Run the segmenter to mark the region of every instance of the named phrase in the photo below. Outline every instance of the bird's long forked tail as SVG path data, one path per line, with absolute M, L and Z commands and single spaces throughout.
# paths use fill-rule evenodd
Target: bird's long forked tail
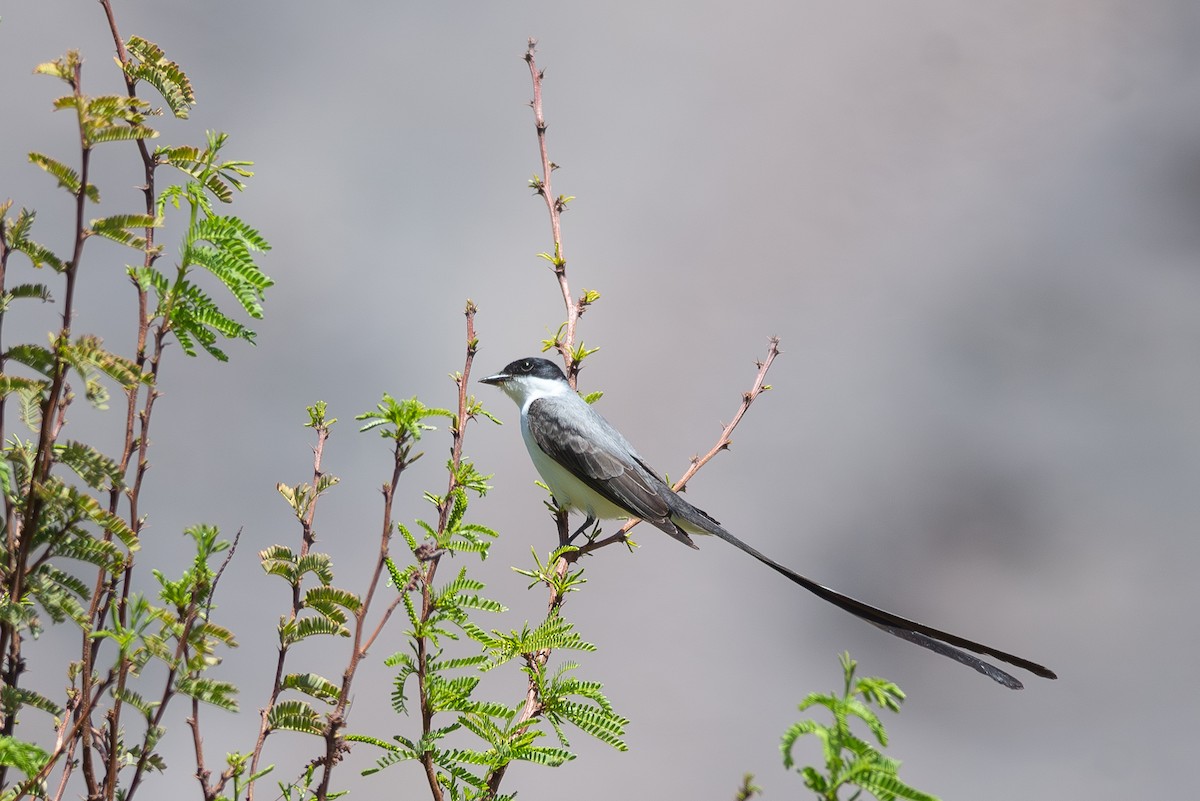
M 734 536 L 719 526 L 715 526 L 711 533 L 736 547 L 817 596 L 895 636 L 918 645 L 970 667 L 1011 689 L 1023 689 L 1023 683 L 1007 672 L 960 649 L 964 649 L 989 656 L 1047 679 L 1057 679 L 1056 675 L 1052 670 L 1031 661 L 983 644 L 934 628 L 862 602 L 811 580 L 782 565 Z

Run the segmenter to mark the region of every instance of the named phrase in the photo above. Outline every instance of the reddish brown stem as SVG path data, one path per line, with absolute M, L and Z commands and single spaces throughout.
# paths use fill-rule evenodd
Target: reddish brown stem
M 439 506 L 438 534 L 444 533 L 454 502 L 454 494 L 460 489 L 457 476 L 461 461 L 467 423 L 471 418 L 467 389 L 471 369 L 477 348 L 477 338 L 474 327 L 474 317 L 478 310 L 473 302 L 468 301 L 465 311 L 466 321 L 466 354 L 463 372 L 456 377 L 458 404 L 452 432 L 452 453 L 447 490 Z M 427 692 L 428 642 L 423 636 L 417 639 L 417 682 L 423 734 L 430 733 L 434 713 Z M 440 561 L 440 553 L 435 553 L 425 564 L 422 576 L 422 622 L 426 622 L 435 611 L 431 589 L 433 580 Z M 437 801 L 441 801 L 443 793 L 437 778 L 437 769 L 431 754 L 427 752 L 420 756 L 432 797 Z
M 741 404 L 730 422 L 725 425 L 717 441 L 711 449 L 702 456 L 694 456 L 689 467 L 682 477 L 673 484 L 672 489 L 677 492 L 682 492 L 698 471 L 720 452 L 729 448 L 732 443 L 732 433 L 758 396 L 770 386 L 765 384 L 766 375 L 775 359 L 780 354 L 778 337 L 770 337 L 767 356 L 761 362 L 756 362 L 758 371 L 750 390 L 743 394 Z M 628 541 L 628 532 L 642 521 L 635 518 L 626 522 L 619 531 L 606 538 L 587 543 L 576 552 L 568 555 L 573 561 L 584 555 L 611 544 Z
M 315 491 L 323 475 L 322 462 L 324 446 L 330 434 L 328 425 L 320 425 L 315 427 L 317 438 L 314 448 L 312 490 L 314 494 L 301 521 L 302 532 L 301 557 L 307 554 L 316 540 L 314 524 L 316 507 L 319 497 Z M 270 732 L 269 717 L 282 691 L 282 684 L 288 647 L 287 643 L 280 643 L 271 692 L 266 705 L 260 711 L 260 726 L 251 758 L 249 776 L 256 776 L 266 740 Z M 299 615 L 303 605 L 301 586 L 298 581 L 292 588 L 292 601 L 288 621 L 295 621 Z M 247 786 L 247 801 L 253 801 L 255 785 L 251 780 Z M 198 723 L 192 723 L 196 748 L 200 749 Z
M 524 58 L 529 68 L 533 87 L 533 99 L 530 104 L 534 114 L 542 173 L 531 182 L 536 191 L 544 200 L 550 217 L 554 247 L 552 264 L 562 295 L 567 315 L 564 336 L 556 338 L 555 346 L 563 358 L 568 380 L 572 387 L 576 386 L 580 366 L 575 357 L 575 343 L 577 322 L 584 309 L 584 302 L 573 300 L 566 272 L 567 263 L 561 235 L 561 215 L 565 207 L 565 199 L 552 193 L 552 174 L 556 166 L 549 158 L 546 137 L 547 125 L 544 118 L 542 100 L 542 81 L 545 73 L 537 67 L 535 58 L 536 40 L 529 38 Z

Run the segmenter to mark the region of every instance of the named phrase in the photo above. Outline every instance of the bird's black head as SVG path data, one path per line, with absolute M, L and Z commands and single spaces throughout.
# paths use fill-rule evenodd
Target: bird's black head
M 501 385 L 510 380 L 525 376 L 553 381 L 555 380 L 566 381 L 565 376 L 557 365 L 546 359 L 535 357 L 529 357 L 512 361 L 500 373 L 481 379 L 482 383 Z

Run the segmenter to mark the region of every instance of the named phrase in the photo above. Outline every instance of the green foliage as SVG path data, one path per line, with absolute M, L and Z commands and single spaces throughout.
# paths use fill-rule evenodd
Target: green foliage
M 289 672 L 282 680 L 281 687 L 286 690 L 295 690 L 304 694 L 322 701 L 331 702 L 337 700 L 340 690 L 334 683 L 323 677 L 313 673 L 298 674 Z
M 177 682 L 177 690 L 184 695 L 215 706 L 230 712 L 236 712 L 238 707 L 235 697 L 238 688 L 232 683 L 205 678 L 186 677 Z
M 205 148 L 182 146 L 157 149 L 155 154 L 160 163 L 172 166 L 194 179 L 187 187 L 172 186 L 160 196 L 159 204 L 160 212 L 166 202 L 172 202 L 177 208 L 181 196 L 193 201 L 206 212 L 211 213 L 211 208 L 206 193 L 224 203 L 232 202 L 234 190 L 241 191 L 246 187 L 243 179 L 254 176 L 249 168 L 254 162 L 242 160 L 219 160 L 220 151 L 227 139 L 227 134 L 208 132 Z
M 154 87 L 163 98 L 174 116 L 181 119 L 187 119 L 190 108 L 196 102 L 190 79 L 176 63 L 166 58 L 164 52 L 158 46 L 134 35 L 125 43 L 130 60 L 122 65 L 126 74 L 136 82 L 143 81 Z
M 158 132 L 144 125 L 145 118 L 153 113 L 148 103 L 139 97 L 126 95 L 103 95 L 90 97 L 82 94 L 79 81 L 82 59 L 76 51 L 69 51 L 64 57 L 38 66 L 34 72 L 59 78 L 72 89 L 72 94 L 60 97 L 53 102 L 55 110 L 72 110 L 76 112 L 84 151 L 99 144 L 122 141 L 133 141 L 158 137 Z M 82 191 L 94 202 L 98 202 L 99 196 L 93 189 L 81 187 L 81 178 L 76 174 L 73 179 L 65 167 L 59 163 L 41 156 L 42 161 L 33 158 L 36 154 L 30 154 L 32 159 L 58 179 L 59 184 L 76 196 Z
M 8 434 L 0 460 L 5 536 L 0 537 L 0 686 L 0 780 L 4 797 L 45 794 L 40 781 L 68 755 L 87 751 L 92 762 L 70 759 L 63 778 L 80 768 L 108 799 L 131 796 L 142 773 L 166 768 L 156 749 L 167 729 L 160 723 L 171 699 L 179 695 L 235 712 L 237 687 L 210 674 L 225 648 L 237 646 L 232 631 L 210 618 L 222 554 L 233 548 L 212 525 L 186 528 L 194 556 L 180 576 L 153 570 L 158 595 L 134 593 L 134 560 L 145 515 L 139 503 L 147 453 L 154 380 L 166 335 L 173 333 L 188 354 L 203 349 L 221 359 L 219 337 L 253 340 L 253 333 L 210 298 L 198 283 L 212 280 L 228 289 L 243 316 L 261 319 L 263 293 L 272 284 L 253 260 L 269 246 L 260 233 L 237 217 L 213 214 L 214 199 L 227 204 L 244 187 L 250 162 L 223 158 L 224 134 L 208 133 L 205 147 L 169 146 L 151 150 L 147 142 L 160 134 L 146 123 L 159 112 L 135 92 L 142 83 L 155 87 L 175 116 L 184 118 L 195 99 L 190 79 L 157 45 L 135 36 L 117 50 L 128 93 L 88 95 L 82 83 L 84 60 L 75 50 L 34 70 L 64 82 L 70 90 L 53 101 L 53 109 L 68 113 L 78 134 L 75 155 L 31 152 L 28 160 L 73 197 L 78 208 L 100 201 L 100 190 L 91 180 L 97 160 L 120 142 L 143 157 L 143 169 L 130 184 L 154 186 L 157 168 L 179 169 L 186 179 L 146 199 L 149 208 L 83 220 L 71 215 L 66 240 L 74 242 L 72 261 L 33 240 L 34 211 L 0 203 L 0 316 L 19 302 L 62 300 L 45 341 L 3 343 L 0 394 L 34 434 L 30 440 Z M 143 267 L 129 268 L 138 289 L 151 295 L 148 313 L 133 318 L 136 351 L 127 356 L 108 350 L 98 336 L 74 331 L 86 293 L 71 291 L 83 265 L 84 243 L 97 236 L 138 251 Z M 59 622 L 79 627 L 82 657 L 67 668 L 66 704 L 21 686 L 19 681 L 36 654 L 29 640 Z M 65 433 L 79 389 L 93 407 L 106 409 L 111 392 L 121 393 L 123 413 L 113 421 L 125 440 L 117 457 Z M 163 247 L 153 241 L 167 215 L 184 206 L 188 217 L 178 262 L 168 276 L 154 267 Z M 53 723 L 59 740 L 50 752 L 17 738 L 25 709 L 67 718 Z M 355 599 L 329 590 L 306 597 L 315 621 L 344 620 Z M 332 572 L 328 565 L 307 554 L 286 563 L 279 563 L 299 576 Z M 53 282 L 18 281 L 16 253 L 24 254 L 33 269 L 51 268 Z M 235 798 L 246 772 L 244 754 L 229 756 Z M 291 677 L 289 687 L 315 694 L 328 691 L 315 678 Z M 19 785 L 6 779 L 10 767 L 30 777 Z M 325 480 L 310 492 L 314 497 L 332 485 Z
M 64 272 L 64 261 L 47 248 L 30 239 L 29 233 L 37 213 L 23 208 L 15 219 L 8 218 L 7 214 L 12 205 L 11 201 L 0 202 L 0 225 L 3 229 L 3 244 L 9 251 L 21 253 L 27 257 L 34 268 L 49 266 L 56 272 Z M 7 298 L 3 309 L 6 311 L 8 305 Z
M 762 795 L 762 788 L 754 784 L 754 778 L 752 774 L 746 773 L 743 777 L 742 785 L 738 789 L 735 794 L 735 801 L 747 801 L 757 795 Z
M 488 631 L 477 622 L 478 615 L 507 612 L 502 604 L 482 594 L 485 584 L 471 577 L 466 566 L 460 567 L 448 582 L 434 583 L 441 558 L 471 552 L 485 558 L 496 531 L 469 520 L 469 498 L 487 493 L 489 477 L 456 451 L 445 465 L 450 481 L 446 493 L 424 492 L 424 496 L 438 511 L 438 521 L 417 520 L 413 528 L 397 523 L 396 528 L 411 552 L 411 562 L 403 567 L 390 557 L 384 561 L 406 620 L 407 647 L 386 658 L 395 670 L 391 704 L 399 715 L 413 715 L 423 723 L 418 735 L 396 734 L 389 741 L 366 734 L 348 734 L 346 740 L 370 744 L 384 751 L 375 771 L 406 761 L 423 761 L 448 799 L 499 798 L 490 783 L 513 760 L 556 767 L 571 759 L 564 728 L 568 724 L 622 750 L 625 720 L 614 713 L 598 684 L 574 677 L 575 662 L 548 673 L 545 665 L 551 648 L 594 650 L 557 612 L 536 625 L 507 633 Z M 462 423 L 477 416 L 495 420 L 472 396 L 459 413 L 428 407 L 415 398 L 400 402 L 387 394 L 374 410 L 358 416 L 364 431 L 376 431 L 396 444 L 397 465 L 407 465 L 417 458 L 410 447 L 434 427 L 427 422 L 433 416 L 451 417 L 451 433 L 460 437 Z M 537 709 L 526 709 L 525 695 L 515 704 L 480 698 L 481 673 L 515 661 L 539 699 Z M 282 573 L 290 568 L 286 552 L 271 551 L 272 567 Z M 287 488 L 294 508 L 303 508 L 301 488 Z M 583 582 L 577 571 L 557 580 L 572 586 Z M 556 734 L 561 747 L 541 744 L 548 731 Z M 555 572 L 540 564 L 538 571 L 550 577 Z
M 56 160 L 38 152 L 31 152 L 28 156 L 30 162 L 44 170 L 56 179 L 59 187 L 66 189 L 70 194 L 75 195 L 83 189 L 81 176 L 77 171 Z M 99 191 L 93 184 L 88 184 L 84 193 L 88 199 L 95 203 L 99 203 L 100 199 Z M 40 266 L 36 261 L 34 266 Z
M 219 338 L 254 341 L 255 331 L 230 317 L 193 279 L 196 270 L 206 271 L 232 294 L 248 317 L 261 319 L 264 293 L 274 282 L 256 265 L 255 254 L 271 249 L 264 236 L 235 216 L 214 214 L 211 200 L 231 202 L 233 191 L 246 187 L 242 179 L 251 176 L 247 161 L 223 160 L 220 152 L 227 140 L 226 134 L 209 132 L 205 149 L 190 146 L 162 148 L 154 152 L 158 163 L 176 167 L 192 179 L 181 185 L 171 185 L 159 194 L 155 221 L 160 223 L 169 208 L 188 207 L 188 227 L 172 279 L 154 266 L 130 267 L 129 274 L 143 290 L 152 292 L 157 300 L 153 319 L 159 321 L 164 331 L 173 333 L 186 354 L 194 356 L 201 349 L 223 362 L 229 357 L 215 344 Z M 150 219 L 121 216 L 108 223 L 104 234 L 121 241 L 120 231 Z
M 28 777 L 36 776 L 49 758 L 49 754 L 42 748 L 35 744 L 22 741 L 10 736 L 0 736 L 0 765 L 15 767 Z M 45 797 L 44 792 L 34 790 L 34 796 Z
M 89 225 L 89 235 L 101 236 L 110 240 L 137 250 L 145 250 L 149 246 L 146 237 L 134 234 L 131 229 L 139 229 L 156 228 L 161 226 L 162 222 L 161 218 L 143 214 L 120 214 L 92 220 Z M 153 252 L 157 252 L 161 248 L 155 248 Z
M 826 801 L 837 801 L 842 787 L 857 788 L 852 799 L 865 790 L 881 801 L 904 799 L 912 801 L 938 801 L 935 797 L 904 784 L 898 777 L 899 761 L 886 756 L 865 740 L 851 732 L 850 722 L 853 717 L 864 723 L 881 747 L 887 747 L 887 736 L 883 723 L 869 705 L 898 712 L 905 695 L 896 684 L 877 677 L 855 678 L 856 662 L 845 652 L 840 658 L 844 675 L 844 685 L 841 694 L 812 693 L 800 703 L 800 712 L 817 705 L 824 707 L 833 715 L 833 725 L 829 726 L 810 719 L 794 724 L 785 732 L 780 745 L 785 768 L 796 767 L 792 752 L 799 737 L 811 734 L 820 740 L 824 755 L 825 773 L 809 765 L 799 768 L 806 787 Z
M 268 724 L 272 730 L 286 730 L 318 736 L 322 735 L 324 730 L 320 715 L 305 701 L 297 699 L 290 699 L 279 702 L 271 708 L 268 714 Z
M 531 548 L 536 567 L 533 571 L 514 567 L 515 572 L 533 579 L 529 586 L 531 588 L 539 584 L 544 584 L 552 589 L 558 596 L 565 596 L 566 593 L 578 591 L 586 582 L 582 569 L 567 570 L 560 575 L 555 567 L 559 559 L 579 550 L 576 546 L 568 545 L 561 546 L 549 554 L 548 559 L 544 562 L 539 558 L 535 549 Z
M 628 720 L 616 714 L 607 698 L 602 694 L 602 686 L 599 682 L 585 681 L 566 674 L 579 668 L 578 663 L 568 662 L 561 665 L 553 675 L 547 676 L 538 660 L 530 660 L 525 671 L 531 676 L 542 706 L 541 713 L 552 726 L 562 745 L 568 748 L 569 744 L 561 724 L 570 723 L 585 733 L 621 751 L 629 750 L 622 739 Z
M 374 411 L 368 411 L 356 416 L 356 420 L 365 421 L 359 430 L 363 432 L 375 430 L 384 438 L 403 443 L 418 441 L 425 432 L 436 430 L 435 426 L 429 425 L 424 421 L 436 417 L 454 418 L 454 414 L 446 409 L 427 407 L 416 398 L 398 401 L 386 392 Z

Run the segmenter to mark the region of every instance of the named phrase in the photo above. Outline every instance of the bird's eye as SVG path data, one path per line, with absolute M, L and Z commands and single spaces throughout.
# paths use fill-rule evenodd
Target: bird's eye
M 522 362 L 521 367 L 523 371 L 527 372 L 531 371 L 532 367 L 532 362 L 527 360 Z

